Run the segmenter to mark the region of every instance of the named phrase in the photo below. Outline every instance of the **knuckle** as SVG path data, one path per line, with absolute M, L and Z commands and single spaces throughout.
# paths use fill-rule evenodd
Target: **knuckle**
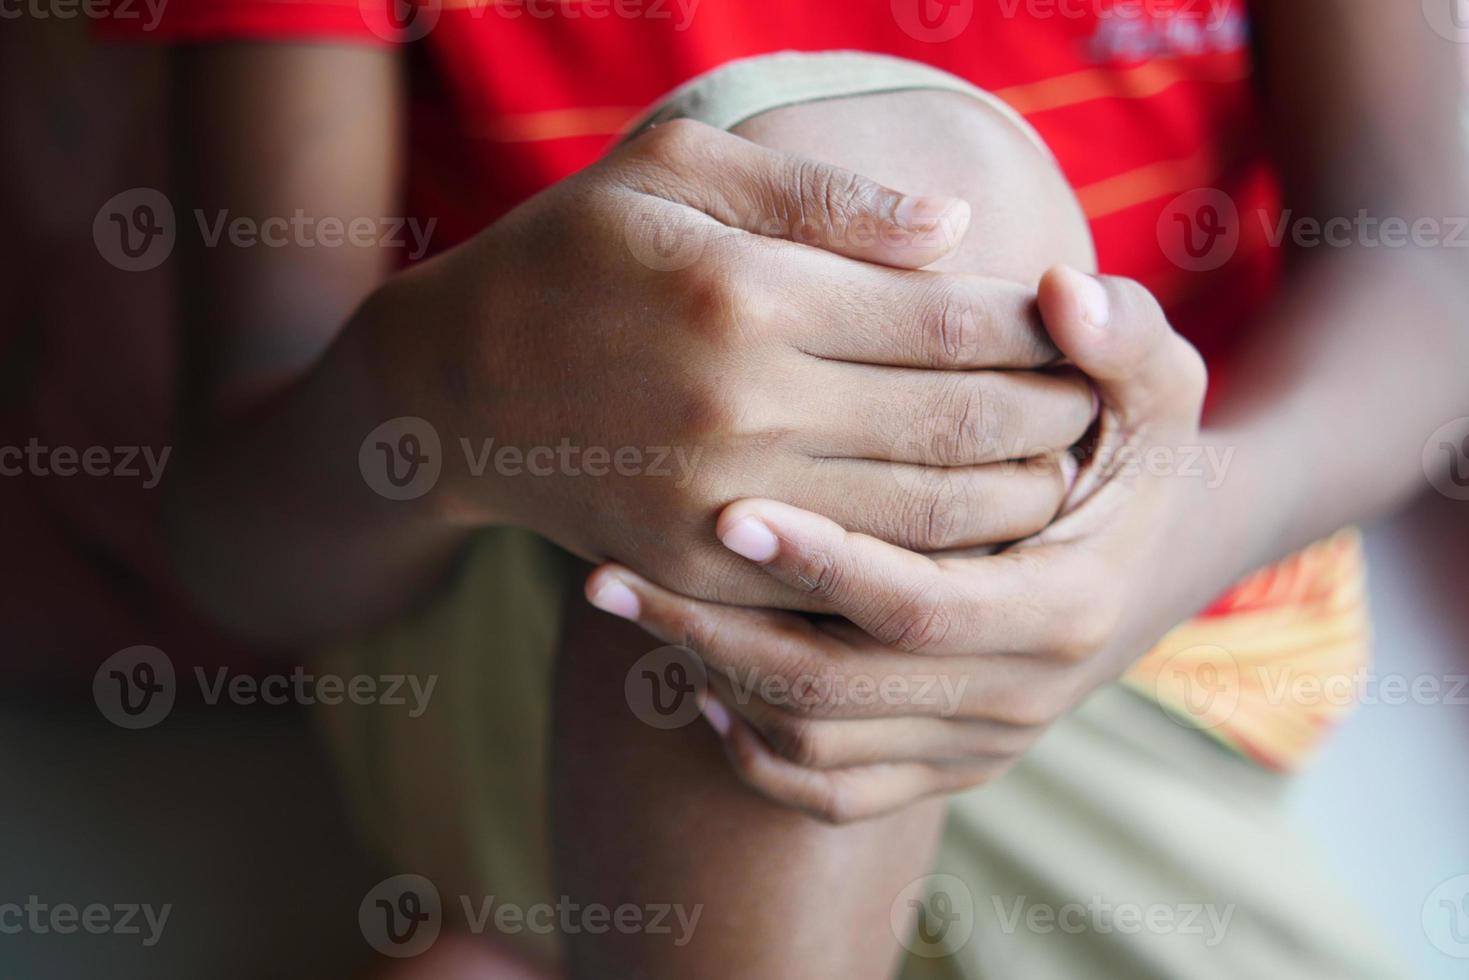
M 818 163 L 804 161 L 800 164 L 799 179 L 803 208 L 801 227 L 813 226 L 814 230 L 823 230 L 840 238 L 852 224 L 868 210 L 867 183 L 854 173 Z
M 1054 647 L 1055 656 L 1065 663 L 1076 664 L 1088 660 L 1104 647 L 1112 635 L 1116 616 L 1109 608 L 1100 606 L 1066 617 L 1059 629 L 1059 635 Z
M 687 392 L 683 400 L 683 415 L 682 426 L 688 435 L 695 438 L 723 437 L 734 433 L 741 427 L 743 410 L 735 393 L 711 382 L 696 387 Z
M 952 630 L 952 620 L 947 611 L 931 592 L 924 591 L 908 597 L 897 603 L 889 614 L 875 626 L 875 637 L 884 644 L 908 653 L 924 653 L 942 644 Z
M 929 449 L 932 458 L 924 461 L 933 465 L 947 467 L 962 466 L 980 461 L 980 447 L 985 441 L 984 434 L 993 424 L 994 407 L 986 401 L 983 390 L 972 378 L 960 377 L 947 382 L 939 396 L 937 406 L 930 416 L 930 430 Z
M 741 322 L 743 304 L 748 293 L 740 279 L 738 262 L 697 262 L 680 273 L 678 285 L 683 301 L 683 321 L 692 329 L 701 334 L 723 336 L 731 326 Z
M 924 301 L 924 312 L 919 321 L 925 325 L 925 343 L 930 345 L 929 355 L 935 368 L 956 367 L 974 363 L 980 350 L 980 302 L 952 280 L 944 279 L 936 283 Z
M 1000 721 L 1023 730 L 1034 730 L 1049 725 L 1059 717 L 1064 710 L 1064 706 L 1056 695 L 1042 683 L 1009 692 L 997 709 L 996 715 Z
M 982 737 L 982 745 L 977 746 L 971 756 L 1001 761 L 1017 758 L 1022 755 L 1039 734 L 1042 729 L 1032 726 L 1010 724 L 999 726 L 995 726 Z
M 826 601 L 835 601 L 845 591 L 845 572 L 831 551 L 821 545 L 802 550 L 796 558 L 792 572 L 797 586 L 811 596 Z
M 1182 396 L 1187 399 L 1189 404 L 1201 406 L 1208 386 L 1209 377 L 1207 367 L 1203 357 L 1196 347 L 1180 335 L 1175 334 L 1176 355 L 1178 362 L 1177 375 Z
M 828 658 L 819 656 L 805 656 L 792 659 L 778 671 L 781 687 L 778 699 L 780 707 L 793 717 L 811 717 L 824 714 L 832 699 L 832 692 L 836 691 L 842 679 L 842 670 Z
M 860 804 L 858 795 L 848 780 L 830 775 L 822 779 L 816 794 L 816 800 L 812 810 L 813 814 L 823 822 L 833 826 L 846 826 L 862 820 L 865 816 Z
M 711 619 L 696 613 L 675 613 L 670 614 L 676 618 L 675 623 L 680 640 L 679 645 L 704 657 L 717 646 L 718 625 Z
M 795 717 L 782 717 L 771 722 L 762 729 L 762 734 L 775 753 L 793 764 L 808 768 L 821 768 L 825 756 L 823 740 L 811 721 Z
M 912 547 L 924 551 L 936 551 L 955 546 L 966 538 L 973 514 L 974 504 L 959 476 L 941 473 L 925 487 L 925 494 L 915 496 L 912 509 L 911 530 Z
M 678 118 L 658 125 L 646 131 L 631 144 L 630 149 L 634 152 L 662 163 L 676 166 L 695 158 L 703 147 L 707 145 L 715 129 L 705 124 L 688 118 Z

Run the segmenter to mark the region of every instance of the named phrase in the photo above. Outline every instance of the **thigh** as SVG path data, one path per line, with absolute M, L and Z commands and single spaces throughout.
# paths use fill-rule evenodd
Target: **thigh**
M 911 959 L 902 980 L 1009 980 L 1068 980 L 1078 976 L 1125 977 L 1131 980 L 1236 980 L 1241 977 L 1289 977 L 1293 980 L 1388 980 L 1407 977 L 1369 922 L 1320 868 L 1286 819 L 1281 803 L 1288 779 L 1259 767 L 1168 717 L 1160 707 L 1119 686 L 1103 689 L 1052 730 L 1011 772 L 992 786 L 951 799 L 947 828 L 935 867 L 957 894 L 949 904 L 970 914 L 949 926 L 961 939 L 944 960 Z

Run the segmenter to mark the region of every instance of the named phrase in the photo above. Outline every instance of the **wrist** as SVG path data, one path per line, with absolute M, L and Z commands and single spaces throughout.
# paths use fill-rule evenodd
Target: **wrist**
M 491 468 L 477 476 L 466 448 L 474 441 L 465 435 L 463 387 L 452 365 L 458 348 L 441 337 L 425 338 L 423 324 L 433 322 L 421 312 L 434 307 L 432 296 L 424 296 L 421 279 L 416 271 L 394 277 L 371 295 L 350 323 L 335 354 L 352 365 L 359 392 L 359 464 L 372 489 L 429 531 L 462 532 L 507 522 L 508 502 L 503 499 L 507 481 L 496 480 Z

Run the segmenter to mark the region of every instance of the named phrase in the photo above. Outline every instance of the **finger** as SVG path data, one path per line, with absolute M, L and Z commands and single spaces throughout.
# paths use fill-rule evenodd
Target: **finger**
M 718 672 L 743 689 L 754 689 L 769 677 L 781 678 L 786 691 L 805 678 L 830 677 L 839 669 L 838 657 L 844 645 L 831 635 L 816 629 L 808 620 L 794 614 L 701 601 L 666 590 L 621 565 L 609 564 L 598 567 L 587 579 L 584 590 L 589 603 L 603 611 L 635 623 L 663 642 L 694 650 L 712 674 Z
M 1068 452 L 1013 462 L 949 468 L 846 459 L 821 460 L 781 497 L 799 502 L 802 509 L 825 515 L 844 527 L 911 550 L 928 553 L 1014 542 L 1038 533 L 1055 519 L 1076 476 L 1076 462 Z
M 811 434 L 813 454 L 950 467 L 1020 459 L 1063 450 L 1078 443 L 1095 419 L 1096 402 L 1090 382 L 1076 370 L 943 372 L 884 368 L 864 365 L 832 364 L 815 373 L 802 404 L 813 425 Z
M 726 754 L 739 778 L 751 788 L 777 803 L 804 811 L 828 823 L 843 824 L 877 817 L 932 795 L 958 791 L 984 782 L 992 768 L 981 762 L 966 767 L 934 766 L 919 763 L 889 764 L 842 769 L 821 770 L 802 767 L 777 755 L 748 724 L 735 716 L 724 715 L 722 739 Z
M 663 642 L 691 649 L 705 666 L 711 684 L 722 693 L 725 702 L 745 717 L 765 717 L 774 711 L 807 718 L 848 718 L 941 717 L 980 712 L 994 713 L 993 720 L 1005 721 L 1003 706 L 992 701 L 1015 687 L 1004 664 L 996 666 L 989 692 L 971 680 L 977 660 L 955 664 L 953 676 L 940 676 L 936 661 L 876 648 L 865 634 L 857 635 L 862 645 L 856 647 L 798 615 L 693 600 L 661 588 L 622 566 L 607 564 L 592 572 L 584 588 L 591 605 L 636 624 Z
M 897 271 L 858 266 L 830 272 L 843 288 L 821 296 L 822 308 L 802 312 L 793 342 L 806 353 L 832 360 L 933 369 L 1031 369 L 1052 364 L 1060 357 L 1041 320 L 1033 289 L 1005 280 L 927 272 Z M 812 330 L 813 321 L 822 326 Z
M 1060 350 L 1096 383 L 1102 402 L 1128 422 L 1154 416 L 1160 408 L 1194 405 L 1191 422 L 1195 422 L 1206 382 L 1205 366 L 1197 351 L 1171 328 L 1161 307 L 1149 291 L 1131 280 L 1093 277 L 1066 266 L 1058 266 L 1042 277 L 1037 300 L 1047 328 Z
M 675 120 L 647 131 L 620 152 L 620 159 L 635 161 L 631 180 L 640 191 L 699 210 L 727 226 L 767 237 L 797 241 L 855 259 L 904 268 L 922 268 L 957 248 L 971 219 L 969 204 L 957 198 L 907 195 L 843 169 L 776 151 L 693 120 Z
M 1087 594 L 1078 578 L 1086 564 L 1058 558 L 1065 552 L 1043 547 L 1008 551 L 986 558 L 937 561 L 862 534 L 851 533 L 824 517 L 769 500 L 743 500 L 726 507 L 716 523 L 717 535 L 728 550 L 760 566 L 779 582 L 807 596 L 825 612 L 845 616 L 884 646 L 911 653 L 984 655 L 1051 650 L 1070 643 L 1068 629 L 1076 614 L 1076 597 Z
M 958 707 L 962 692 L 939 693 L 936 685 L 910 686 L 909 678 L 890 678 L 875 688 L 862 684 L 847 695 L 885 703 L 896 711 L 912 712 L 914 696 L 941 701 L 951 696 L 953 702 L 940 706 L 941 717 L 905 716 L 856 719 L 812 717 L 783 710 L 758 698 L 743 704 L 730 700 L 732 695 L 722 690 L 719 695 L 725 705 L 735 705 L 741 717 L 752 726 L 775 755 L 808 769 L 832 769 L 866 765 L 911 763 L 946 764 L 969 762 L 1000 763 L 1023 752 L 1042 730 L 990 721 L 942 717 Z

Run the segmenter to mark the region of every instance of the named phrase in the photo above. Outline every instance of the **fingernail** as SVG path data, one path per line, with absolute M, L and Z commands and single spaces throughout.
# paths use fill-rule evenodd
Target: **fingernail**
M 590 601 L 593 606 L 609 614 L 631 621 L 636 621 L 640 612 L 640 603 L 636 595 L 627 585 L 615 578 L 609 576 L 591 597 Z
M 1075 273 L 1077 298 L 1079 303 L 1081 317 L 1091 328 L 1100 330 L 1106 327 L 1110 318 L 1110 302 L 1106 289 L 1098 279 L 1092 276 L 1073 270 Z
M 773 559 L 779 550 L 779 541 L 764 523 L 753 517 L 744 517 L 728 528 L 720 538 L 724 546 L 735 553 L 749 560 L 763 564 Z
M 967 210 L 968 204 L 956 198 L 924 196 L 903 196 L 894 210 L 894 221 L 900 226 L 912 231 L 927 231 L 948 223 L 958 223 L 961 209 Z
M 728 708 L 711 695 L 705 701 L 702 710 L 704 718 L 722 739 L 727 736 L 731 727 L 731 717 Z
M 1060 460 L 1060 469 L 1066 490 L 1068 494 L 1075 486 L 1079 473 L 1080 465 L 1073 452 L 1067 451 L 1062 454 Z

